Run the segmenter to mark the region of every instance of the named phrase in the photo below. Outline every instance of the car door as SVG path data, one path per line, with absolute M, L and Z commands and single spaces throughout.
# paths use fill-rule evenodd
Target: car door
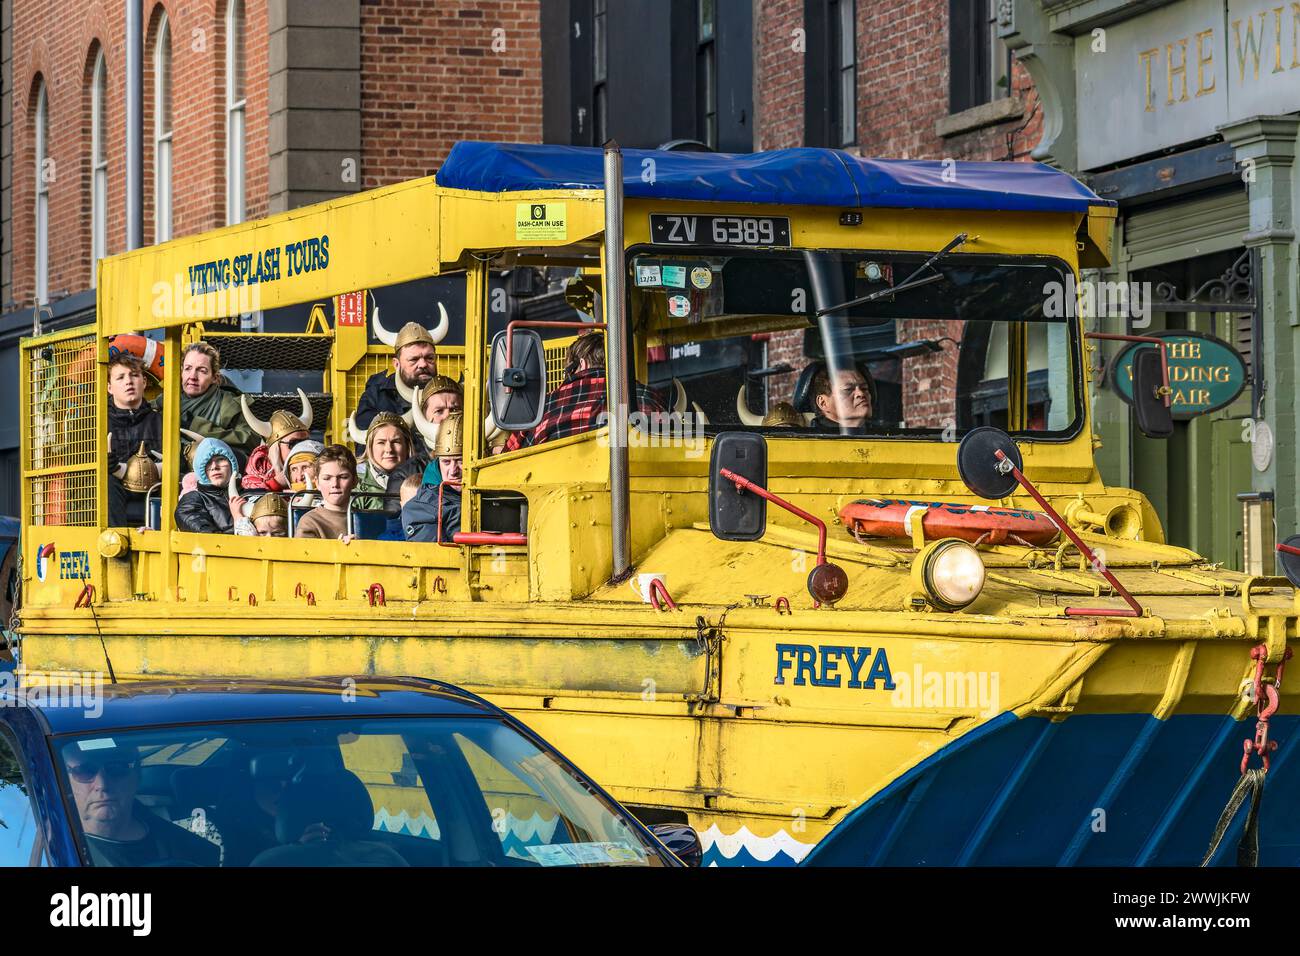
M 9 867 L 44 866 L 49 864 L 28 776 L 25 772 L 21 751 L 16 741 L 4 728 L 0 726 L 0 868 Z

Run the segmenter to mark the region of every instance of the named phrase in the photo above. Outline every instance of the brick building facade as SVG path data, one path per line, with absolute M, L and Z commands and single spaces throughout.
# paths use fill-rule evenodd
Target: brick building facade
M 982 97 L 962 88 L 963 78 L 954 76 L 953 65 L 963 39 L 986 44 L 981 51 L 1006 50 L 992 40 L 992 16 L 973 24 L 981 29 L 967 38 L 968 23 L 952 33 L 950 12 L 983 6 L 980 0 L 860 0 L 855 5 L 855 132 L 842 147 L 864 156 L 968 161 L 991 160 L 1026 160 L 1041 136 L 1042 112 L 1028 72 L 1015 60 L 1002 64 L 1010 82 Z M 808 57 L 814 54 L 815 18 L 823 4 L 817 0 L 764 0 L 755 5 L 755 58 L 756 148 L 765 150 L 832 143 L 809 143 L 807 117 L 820 91 L 809 92 Z M 943 428 L 949 423 L 957 373 L 956 354 L 950 350 L 908 359 L 902 366 L 903 415 L 910 426 Z M 769 344 L 768 365 L 787 363 L 797 369 L 808 362 L 802 353 L 803 334 L 797 332 L 774 335 Z M 899 325 L 900 338 L 961 338 L 960 322 L 911 322 Z M 771 400 L 788 400 L 794 388 L 794 374 L 773 379 Z
M 539 0 L 143 0 L 143 239 L 148 244 L 157 240 L 156 133 L 170 144 L 170 236 L 177 237 L 434 172 L 456 140 L 468 138 L 539 141 L 542 136 Z M 0 379 L 7 383 L 0 397 L 0 514 L 17 508 L 17 341 L 32 331 L 38 280 L 37 195 L 43 184 L 46 208 L 45 307 L 40 310 L 41 328 L 50 331 L 94 320 L 95 167 L 99 167 L 105 203 L 103 254 L 126 249 L 125 168 L 125 0 L 3 0 L 0 4 L 0 186 Z M 158 40 L 165 23 L 170 42 L 170 129 L 159 130 L 155 120 Z M 231 194 L 227 144 L 242 126 L 241 189 Z M 43 95 L 47 131 L 41 177 L 37 175 L 37 105 Z M 232 50 L 242 50 L 242 85 L 229 83 Z M 231 45 L 230 3 L 242 21 L 241 44 Z M 102 115 L 100 163 L 92 155 L 97 115 Z M 97 60 L 103 54 L 101 110 L 97 112 Z

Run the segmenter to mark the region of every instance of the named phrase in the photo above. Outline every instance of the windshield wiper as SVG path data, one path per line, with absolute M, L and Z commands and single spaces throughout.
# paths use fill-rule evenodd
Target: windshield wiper
M 917 277 L 955 249 L 965 243 L 968 239 L 969 233 L 961 233 L 931 257 L 899 284 L 835 306 L 818 310 L 814 315 L 819 318 L 825 315 L 869 303 L 878 299 L 939 281 L 945 278 L 941 273 L 918 279 Z

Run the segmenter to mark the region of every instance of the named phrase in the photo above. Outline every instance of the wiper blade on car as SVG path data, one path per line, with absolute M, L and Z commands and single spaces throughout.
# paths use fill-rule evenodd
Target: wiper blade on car
M 930 258 L 899 284 L 835 306 L 818 310 L 815 314 L 819 318 L 825 315 L 866 304 L 876 300 L 936 282 L 946 277 L 939 273 L 919 279 L 917 277 L 955 249 L 968 241 L 969 233 L 961 233 Z

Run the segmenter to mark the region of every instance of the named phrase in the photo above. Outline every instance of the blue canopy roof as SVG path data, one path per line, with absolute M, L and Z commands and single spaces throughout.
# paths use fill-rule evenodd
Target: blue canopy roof
M 1112 206 L 1068 174 L 1040 163 L 862 159 L 841 150 L 798 148 L 748 154 L 734 154 L 624 149 L 624 189 L 626 198 L 826 206 L 1052 212 L 1085 212 L 1090 205 Z M 557 189 L 599 189 L 603 187 L 603 152 L 600 148 L 459 141 L 436 176 L 439 186 L 487 192 Z

